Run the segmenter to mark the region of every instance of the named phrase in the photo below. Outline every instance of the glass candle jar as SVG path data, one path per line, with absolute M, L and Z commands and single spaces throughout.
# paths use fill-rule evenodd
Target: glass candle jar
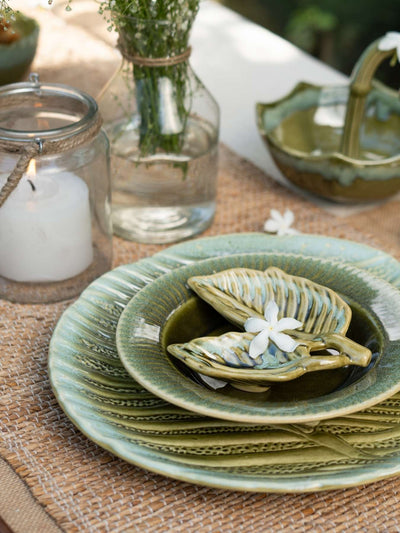
M 27 303 L 53 302 L 75 297 L 94 279 L 110 268 L 112 256 L 112 234 L 110 200 L 109 147 L 107 136 L 102 130 L 97 105 L 92 97 L 76 89 L 61 85 L 40 83 L 34 76 L 30 82 L 13 84 L 0 88 L 0 297 L 14 302 Z

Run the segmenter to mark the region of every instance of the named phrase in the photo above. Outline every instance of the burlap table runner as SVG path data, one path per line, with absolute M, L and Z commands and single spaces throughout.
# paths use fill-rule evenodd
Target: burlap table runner
M 0 388 L 0 515 L 16 533 L 86 532 L 167 531 L 215 532 L 314 531 L 358 532 L 363 531 L 400 531 L 400 520 L 397 496 L 400 490 L 400 478 L 390 479 L 357 488 L 319 493 L 288 495 L 229 492 L 175 481 L 143 470 L 118 459 L 83 436 L 65 416 L 55 400 L 48 380 L 46 363 L 49 342 L 56 322 L 70 302 L 47 305 L 21 305 L 0 301 Z M 343 237 L 376 246 L 400 258 L 398 202 L 392 202 L 346 219 L 338 219 L 289 192 L 252 165 L 221 146 L 217 214 L 213 226 L 203 235 L 214 235 L 235 232 L 260 231 L 271 207 L 281 210 L 292 208 L 296 218 L 295 227 L 303 232 Z M 45 12 L 41 17 L 48 30 L 44 35 L 37 65 L 43 79 L 76 84 L 95 94 L 115 63 L 114 51 L 71 25 L 68 29 L 67 52 L 60 51 L 64 66 L 55 61 L 54 49 L 60 31 L 65 30 L 64 22 Z M 131 262 L 152 254 L 163 247 L 135 244 L 114 238 L 114 266 Z M 85 60 L 76 52 L 85 37 Z M 99 54 L 105 59 L 100 64 L 92 59 Z

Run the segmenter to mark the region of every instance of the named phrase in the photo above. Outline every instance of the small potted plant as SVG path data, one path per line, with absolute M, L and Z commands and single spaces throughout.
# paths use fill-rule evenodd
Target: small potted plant
M 0 85 L 16 82 L 24 78 L 28 72 L 36 52 L 39 31 L 39 27 L 36 21 L 26 16 L 19 12 L 12 12 L 5 2 L 0 2 Z

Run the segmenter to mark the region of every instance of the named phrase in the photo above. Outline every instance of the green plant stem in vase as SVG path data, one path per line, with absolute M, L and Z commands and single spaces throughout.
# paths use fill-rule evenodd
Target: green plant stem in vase
M 118 33 L 118 47 L 123 58 L 120 69 L 99 96 L 100 107 L 111 144 L 113 187 L 113 214 L 114 232 L 123 238 L 149 243 L 173 242 L 200 233 L 211 223 L 215 210 L 219 113 L 216 102 L 192 70 L 188 60 L 190 55 L 189 34 L 199 6 L 199 0 L 138 0 L 132 1 L 116 0 L 111 4 L 107 1 L 102 7 L 109 10 L 110 24 Z
M 159 148 L 167 152 L 179 153 L 182 147 L 183 135 L 189 112 L 186 101 L 187 79 L 186 51 L 188 51 L 188 40 L 191 27 L 198 10 L 199 0 L 189 0 L 157 1 L 139 0 L 135 2 L 129 2 L 125 0 L 117 0 L 112 7 L 112 19 L 119 34 L 119 47 L 124 57 L 133 64 L 133 76 L 137 86 L 136 97 L 138 111 L 141 117 L 139 146 L 141 155 L 152 154 Z

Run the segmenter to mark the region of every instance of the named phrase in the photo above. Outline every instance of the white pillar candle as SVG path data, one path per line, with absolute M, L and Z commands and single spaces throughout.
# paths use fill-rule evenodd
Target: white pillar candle
M 0 209 L 0 275 L 17 282 L 53 282 L 68 279 L 84 271 L 93 262 L 93 251 L 91 229 L 91 222 L 88 187 L 83 180 L 71 172 L 54 170 L 52 175 L 39 170 L 37 175 L 30 175 L 30 167 L 17 186 Z M 6 178 L 3 174 L 0 178 L 0 188 L 5 182 Z

